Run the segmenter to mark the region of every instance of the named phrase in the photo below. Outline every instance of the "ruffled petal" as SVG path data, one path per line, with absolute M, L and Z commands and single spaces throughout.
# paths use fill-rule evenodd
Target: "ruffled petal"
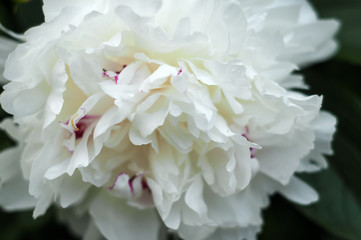
M 145 239 L 156 240 L 159 227 L 159 222 L 157 221 L 157 217 L 154 211 L 150 210 L 140 210 L 130 207 L 121 201 L 104 193 L 100 193 L 92 202 L 90 208 L 90 213 L 93 218 L 96 225 L 104 236 L 108 239 L 115 240 L 122 238 L 132 240 Z

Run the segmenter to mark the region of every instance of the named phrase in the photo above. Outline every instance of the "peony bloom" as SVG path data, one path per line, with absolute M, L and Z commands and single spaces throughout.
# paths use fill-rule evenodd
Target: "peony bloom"
M 331 154 L 330 142 L 335 128 L 335 118 L 320 110 L 322 98 L 318 96 L 307 96 L 293 89 L 306 87 L 301 76 L 293 73 L 298 68 L 329 57 L 337 48 L 333 37 L 338 25 L 334 20 L 318 20 L 311 6 L 305 0 L 181 0 L 92 0 L 64 1 L 44 0 L 45 23 L 26 32 L 25 39 L 7 59 L 4 75 L 8 82 L 1 96 L 2 108 L 14 116 L 0 125 L 18 144 L 0 154 L 0 175 L 1 179 L 0 204 L 8 210 L 34 208 L 34 217 L 44 214 L 51 204 L 59 206 L 62 219 L 86 239 L 98 239 L 102 236 L 108 239 L 158 239 L 158 230 L 162 224 L 185 239 L 255 239 L 262 225 L 261 210 L 268 205 L 269 196 L 276 192 L 297 203 L 308 204 L 317 200 L 317 193 L 309 186 L 296 177 L 294 173 L 316 171 L 327 166 L 323 154 Z

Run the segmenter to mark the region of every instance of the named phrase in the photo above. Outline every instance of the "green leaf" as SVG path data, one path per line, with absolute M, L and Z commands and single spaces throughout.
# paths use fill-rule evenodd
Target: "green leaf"
M 18 240 L 22 239 L 26 240 L 37 239 L 68 240 L 75 240 L 79 239 L 69 232 L 69 229 L 57 220 L 55 212 L 56 208 L 50 208 L 45 215 L 40 217 L 35 220 L 32 217 L 32 211 L 27 211 L 7 213 L 0 210 L 0 222 L 1 228 L 0 235 L 0 239 L 9 240 Z
M 18 3 L 26 3 L 31 1 L 33 0 L 12 0 L 12 2 L 20 4 Z
M 356 199 L 337 173 L 336 173 L 332 167 L 318 174 L 303 176 L 304 179 L 317 189 L 320 195 L 320 201 L 317 203 L 307 207 L 298 207 L 299 210 L 308 217 L 323 227 L 329 232 L 349 240 L 361 240 L 361 208 Z
M 1 152 L 5 149 L 15 145 L 14 141 L 13 141 L 9 138 L 5 132 L 0 130 L 0 140 L 1 138 L 0 145 L 0 152 Z
M 7 28 L 13 31 L 18 33 L 22 33 L 31 27 L 36 26 L 44 22 L 44 16 L 42 10 L 42 0 L 33 0 L 29 1 L 23 0 L 12 1 L 8 0 L 9 1 L 0 1 L 0 22 Z
M 44 16 L 42 10 L 42 0 L 33 0 L 26 3 L 21 4 L 17 4 L 17 10 L 15 16 L 15 18 L 17 22 L 19 31 L 23 32 L 31 27 L 36 26 L 44 22 Z
M 0 1 L 0 22 L 6 27 L 10 29 L 14 29 L 15 28 L 15 24 L 13 20 L 13 15 L 11 10 L 11 6 L 10 2 L 2 1 Z
M 1 152 L 5 149 L 15 145 L 15 142 L 11 139 L 10 138 L 3 130 L 0 130 L 0 152 Z M 0 106 L 0 122 L 5 118 L 9 116 Z
M 338 53 L 337 58 L 353 63 L 360 64 L 361 66 L 361 46 L 360 42 L 361 38 L 361 1 L 359 0 L 313 0 L 311 1 L 319 13 L 322 18 L 335 18 L 341 21 L 341 28 L 338 37 L 340 44 L 340 50 Z
M 284 240 L 282 239 L 303 240 L 307 239 L 328 240 L 343 240 L 342 238 L 336 237 L 331 235 L 308 219 L 295 209 L 292 204 L 283 198 L 278 195 L 271 197 L 271 203 L 270 207 L 265 210 L 263 214 L 264 222 L 263 228 L 257 239 L 260 240 L 273 240 L 277 239 Z

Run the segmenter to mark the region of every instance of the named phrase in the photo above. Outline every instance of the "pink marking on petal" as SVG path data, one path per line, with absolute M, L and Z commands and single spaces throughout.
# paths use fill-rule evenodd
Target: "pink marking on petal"
M 103 69 L 103 73 L 102 76 L 105 77 L 112 79 L 114 79 L 116 84 L 118 84 L 119 76 L 119 75 L 126 66 L 127 68 L 127 65 L 123 65 L 121 70 L 113 72 L 111 72 L 116 74 L 116 75 L 112 77 L 108 74 L 108 69 L 107 71 L 104 67 Z
M 247 141 L 249 141 L 248 136 L 247 138 L 246 134 L 242 134 L 241 137 L 242 135 L 245 139 L 246 138 Z
M 144 178 L 146 177 L 143 177 L 141 182 L 142 188 L 143 190 L 147 190 L 147 191 L 151 192 L 151 190 L 148 184 L 147 183 L 146 179 Z
M 177 74 L 178 77 L 183 71 L 181 70 L 183 69 L 180 69 Z
M 102 75 L 103 77 L 107 77 L 110 78 L 109 74 L 108 74 L 106 69 L 103 68 L 103 71 Z
M 81 118 L 85 120 L 92 119 L 97 119 L 100 117 L 97 115 L 85 115 L 85 116 Z
M 113 190 L 119 177 L 127 173 L 121 172 L 123 173 L 119 173 L 116 177 L 113 183 L 110 187 L 108 187 L 109 190 Z
M 253 148 L 250 148 L 250 157 L 253 158 L 254 158 L 254 154 L 256 153 L 257 149 Z
M 247 139 L 248 142 L 249 140 L 249 139 L 247 135 L 249 134 L 249 130 L 248 126 L 245 126 L 245 133 L 241 135 Z
M 128 184 L 132 195 L 134 198 L 134 189 L 133 182 L 136 177 L 136 175 L 135 175 L 129 179 Z
M 249 127 L 247 126 L 245 126 L 246 134 L 249 134 Z
M 70 150 L 67 146 L 63 146 L 67 151 L 68 153 L 73 154 L 74 152 L 74 150 Z
M 141 177 L 141 182 L 142 190 L 147 190 L 148 192 L 152 192 L 151 191 L 148 184 L 147 184 L 146 180 L 144 176 L 144 173 L 138 173 L 140 174 L 133 175 L 128 181 L 128 185 L 131 192 L 131 194 L 134 198 L 135 193 L 134 191 L 134 187 L 133 183 L 136 178 Z M 110 187 L 108 187 L 109 190 L 113 190 L 119 177 L 125 174 L 128 175 L 127 173 L 121 172 L 116 177 L 113 183 Z
M 80 108 L 80 109 L 82 112 L 84 116 L 86 113 L 86 109 L 84 108 Z
M 250 133 L 249 128 L 248 126 L 245 126 L 245 131 L 247 132 L 241 135 L 246 138 L 247 141 L 250 141 L 249 137 L 247 135 Z M 254 155 L 257 150 L 257 149 L 251 147 L 250 150 L 250 157 L 253 158 L 254 158 Z
M 95 115 L 85 115 L 76 123 L 76 127 L 74 130 L 75 138 L 77 139 L 82 138 L 86 130 L 93 121 L 94 120 L 99 118 L 99 116 Z

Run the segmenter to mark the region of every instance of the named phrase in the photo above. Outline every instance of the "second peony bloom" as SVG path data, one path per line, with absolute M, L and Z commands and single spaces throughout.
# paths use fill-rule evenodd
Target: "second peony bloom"
M 320 112 L 322 98 L 318 96 L 307 96 L 293 89 L 306 88 L 301 76 L 293 73 L 298 68 L 329 57 L 337 48 L 333 37 L 338 26 L 334 20 L 320 21 L 309 4 L 302 0 L 187 0 L 183 1 L 167 0 L 92 0 L 64 1 L 44 0 L 45 23 L 26 32 L 26 42 L 19 45 L 7 60 L 4 77 L 10 81 L 1 96 L 2 107 L 14 117 L 3 121 L 1 125 L 18 144 L 0 154 L 0 203 L 9 210 L 34 208 L 34 218 L 44 213 L 52 203 L 60 207 L 62 217 L 84 239 L 158 239 L 159 228 L 163 224 L 186 240 L 215 239 L 255 239 L 262 226 L 261 210 L 268 205 L 268 197 L 276 191 L 299 204 L 308 204 L 317 200 L 317 192 L 293 175 L 297 172 L 312 172 L 328 166 L 322 154 L 331 154 L 330 142 L 335 128 L 335 119 L 328 113 Z

